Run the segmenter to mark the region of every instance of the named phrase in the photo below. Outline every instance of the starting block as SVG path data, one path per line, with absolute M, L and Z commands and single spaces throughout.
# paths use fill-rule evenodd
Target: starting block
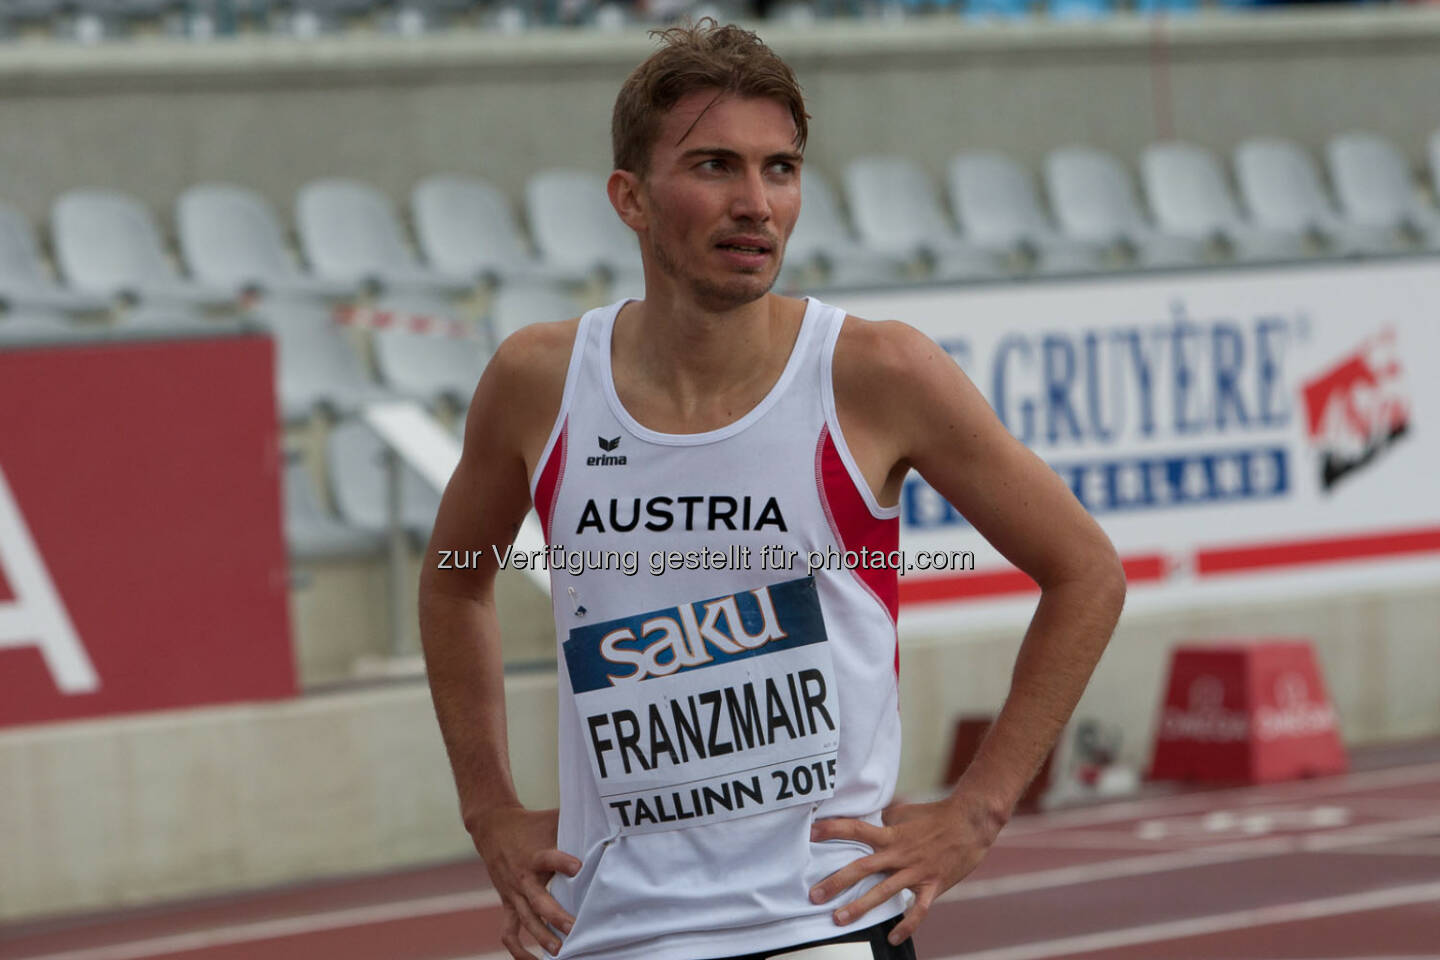
M 1265 638 L 1178 646 L 1173 653 L 1166 695 L 1158 726 L 1150 779 L 1262 783 L 1345 772 L 1348 762 L 1311 644 L 1305 639 Z

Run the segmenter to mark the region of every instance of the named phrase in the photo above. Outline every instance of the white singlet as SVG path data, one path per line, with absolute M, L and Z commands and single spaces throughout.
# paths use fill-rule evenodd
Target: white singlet
M 853 841 L 810 842 L 812 820 L 840 816 L 878 822 L 894 791 L 901 744 L 898 704 L 897 573 L 872 554 L 897 549 L 899 507 L 879 507 L 848 451 L 835 414 L 830 364 L 845 313 L 811 298 L 784 372 L 766 397 L 742 418 L 713 432 L 678 435 L 647 430 L 624 410 L 611 375 L 611 332 L 622 303 L 590 311 L 579 322 L 560 411 L 531 486 L 548 544 L 559 652 L 559 847 L 584 863 L 578 877 L 554 876 L 549 890 L 576 919 L 559 956 L 579 960 L 700 960 L 806 943 L 879 922 L 904 910 L 902 894 L 841 929 L 830 914 L 880 881 L 875 875 L 828 904 L 811 904 L 810 887 L 871 850 Z

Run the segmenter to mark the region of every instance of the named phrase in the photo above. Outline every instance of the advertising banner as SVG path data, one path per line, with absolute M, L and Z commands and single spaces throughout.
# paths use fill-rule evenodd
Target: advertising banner
M 271 341 L 266 336 L 246 335 L 202 339 L 74 344 L 0 350 L 0 726 L 295 695 L 296 685 L 288 622 L 286 557 L 281 524 L 278 440 Z
M 907 321 L 936 339 L 971 378 L 1012 433 L 1052 465 L 1115 542 L 1129 574 L 1131 610 L 1440 580 L 1440 322 L 1440 260 L 1413 260 L 1222 272 L 1187 272 L 977 288 L 931 288 L 836 295 L 835 302 L 859 317 Z M 920 628 L 1021 620 L 1034 607 L 1035 584 L 1001 558 L 949 504 L 912 473 L 902 495 L 902 545 L 907 551 L 966 550 L 974 552 L 973 570 L 910 571 L 901 579 L 902 627 Z

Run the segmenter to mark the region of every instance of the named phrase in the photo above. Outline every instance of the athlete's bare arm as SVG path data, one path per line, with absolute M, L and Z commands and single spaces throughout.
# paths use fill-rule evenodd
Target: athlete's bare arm
M 524 810 L 516 795 L 509 766 L 501 642 L 494 601 L 497 566 L 491 545 L 502 551 L 511 544 L 530 505 L 528 483 L 560 407 L 567 363 L 578 323 L 573 321 L 529 326 L 505 340 L 480 379 L 469 410 L 461 459 L 444 493 L 420 575 L 419 609 L 421 636 L 433 701 L 456 781 L 463 821 L 485 863 L 505 907 L 506 927 L 502 940 L 515 958 L 532 957 L 518 937 L 522 927 L 554 954 L 560 945 L 541 918 L 566 933 L 573 920 L 544 889 L 553 872 L 577 873 L 579 860 L 556 849 L 556 811 Z M 469 570 L 438 569 L 435 559 L 442 550 L 475 551 L 480 560 Z
M 913 467 L 1003 555 L 1040 585 L 1040 601 L 1020 648 L 1007 701 L 968 769 L 946 801 L 891 808 L 882 828 L 854 819 L 817 821 L 815 839 L 858 839 L 876 850 L 826 879 L 812 893 L 817 902 L 826 902 L 869 874 L 886 873 L 889 877 L 856 901 L 837 922 L 847 922 L 909 887 L 916 900 L 890 938 L 896 944 L 914 932 L 934 898 L 967 875 L 983 857 L 1064 727 L 1109 639 L 1119 615 L 1125 592 L 1124 574 L 1111 542 L 1053 471 L 1009 433 L 953 359 L 925 335 L 899 322 L 867 323 L 851 317 L 838 340 L 833 368 L 839 420 L 858 466 L 882 504 L 896 503 L 904 476 Z

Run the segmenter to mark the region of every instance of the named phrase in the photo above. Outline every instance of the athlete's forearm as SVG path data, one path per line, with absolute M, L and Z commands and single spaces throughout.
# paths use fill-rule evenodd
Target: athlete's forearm
M 473 834 L 487 813 L 497 808 L 519 805 L 510 769 L 506 723 L 503 665 L 499 627 L 493 600 L 483 601 L 441 593 L 422 586 L 419 605 L 421 638 L 432 697 L 459 794 L 460 811 L 467 830 Z
M 1045 588 L 1019 651 L 1008 698 L 951 796 L 978 805 L 997 831 L 1005 823 L 1056 742 L 1073 711 L 1110 638 L 1123 605 L 1124 580 L 1116 562 L 1113 568 L 1108 565 L 1083 579 L 1067 581 Z

